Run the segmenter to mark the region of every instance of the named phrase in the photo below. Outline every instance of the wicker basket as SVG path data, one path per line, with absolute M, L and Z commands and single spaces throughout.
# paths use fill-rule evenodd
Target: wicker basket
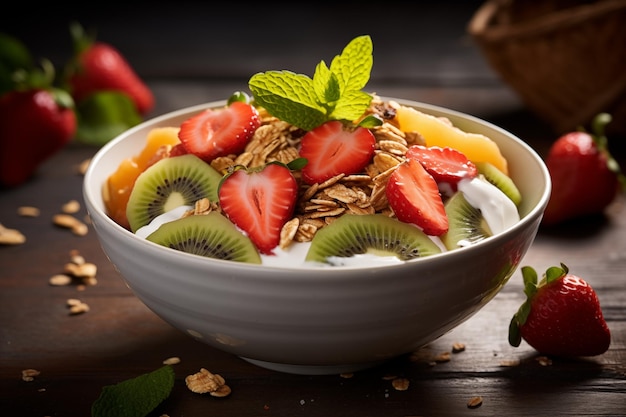
M 598 112 L 607 112 L 613 114 L 613 121 L 608 128 L 608 133 L 626 135 L 626 0 L 582 1 L 570 1 L 488 0 L 476 12 L 469 23 L 468 31 L 478 45 L 490 65 L 532 111 L 552 126 L 558 134 L 587 125 Z

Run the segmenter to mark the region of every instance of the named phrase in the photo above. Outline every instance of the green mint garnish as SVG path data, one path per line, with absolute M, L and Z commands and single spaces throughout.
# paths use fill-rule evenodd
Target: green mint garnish
M 380 126 L 384 123 L 381 117 L 377 115 L 372 114 L 367 116 L 361 120 L 358 124 L 360 126 L 366 128 L 371 128 L 375 127 Z
M 115 385 L 105 386 L 102 391 L 99 397 L 92 405 L 91 413 L 92 417 L 143 417 L 147 415 L 152 411 L 164 400 L 169 396 L 174 385 L 175 375 L 171 366 L 167 365 L 154 371 L 119 383 Z
M 373 64 L 373 46 L 370 36 L 364 35 L 354 39 L 345 47 L 340 55 L 334 57 L 329 68 L 323 60 L 317 65 L 312 79 L 305 75 L 287 71 L 271 71 L 254 74 L 249 81 L 249 87 L 257 104 L 263 107 L 273 116 L 306 130 L 311 130 L 329 120 L 353 121 L 362 116 L 371 102 L 372 96 L 362 90 L 368 82 Z
M 250 103 L 252 100 L 247 93 L 240 91 L 236 91 L 231 95 L 227 101 L 227 105 L 229 106 L 234 102 L 238 101 L 246 103 Z

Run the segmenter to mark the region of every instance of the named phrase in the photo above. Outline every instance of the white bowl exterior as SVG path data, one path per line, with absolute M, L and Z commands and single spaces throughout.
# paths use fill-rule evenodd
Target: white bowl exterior
M 203 258 L 165 248 L 139 238 L 113 222 L 104 212 L 101 187 L 123 158 L 136 154 L 144 145 L 147 132 L 157 126 L 175 126 L 198 110 L 224 104 L 220 102 L 185 109 L 145 122 L 105 145 L 93 159 L 85 178 L 84 188 L 85 202 L 103 249 L 133 292 L 154 312 L 175 327 L 208 344 L 247 359 L 308 369 L 357 369 L 412 351 L 444 334 L 469 318 L 495 296 L 515 270 L 535 237 L 550 191 L 549 174 L 539 156 L 522 141 L 501 129 L 478 119 L 434 106 L 407 101 L 395 100 L 433 114 L 444 115 L 466 130 L 485 134 L 495 140 L 509 161 L 511 174 L 525 199 L 521 209 L 523 220 L 509 230 L 470 247 L 400 265 L 371 268 L 350 267 L 293 269 L 276 267 L 262 267 Z

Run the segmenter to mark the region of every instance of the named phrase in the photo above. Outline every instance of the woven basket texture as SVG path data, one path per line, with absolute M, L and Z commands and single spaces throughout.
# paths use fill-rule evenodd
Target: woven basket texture
M 514 90 L 529 109 L 552 126 L 556 133 L 560 134 L 581 127 L 588 127 L 590 122 L 597 113 L 608 112 L 614 117 L 606 131 L 610 134 L 626 135 L 626 0 L 583 1 L 579 0 L 488 0 L 476 11 L 469 24 L 468 31 L 479 47 L 488 63 L 509 86 Z

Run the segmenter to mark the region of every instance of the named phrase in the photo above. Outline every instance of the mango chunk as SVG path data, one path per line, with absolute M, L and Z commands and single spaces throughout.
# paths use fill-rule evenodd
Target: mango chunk
M 126 208 L 131 191 L 138 176 L 149 166 L 165 155 L 164 149 L 170 146 L 174 146 L 180 142 L 178 136 L 179 127 L 159 127 L 151 130 L 146 137 L 146 144 L 139 154 L 122 161 L 114 173 L 110 175 L 104 186 L 103 195 L 105 207 L 108 215 L 116 222 L 125 228 L 129 228 L 129 224 L 126 216 Z
M 465 154 L 467 158 L 473 162 L 489 162 L 508 176 L 508 164 L 496 143 L 486 136 L 482 134 L 466 132 L 452 125 L 448 120 L 425 113 L 411 107 L 401 106 L 397 110 L 396 116 L 400 129 L 407 132 L 413 131 L 418 132 L 424 137 L 427 146 L 451 147 Z

